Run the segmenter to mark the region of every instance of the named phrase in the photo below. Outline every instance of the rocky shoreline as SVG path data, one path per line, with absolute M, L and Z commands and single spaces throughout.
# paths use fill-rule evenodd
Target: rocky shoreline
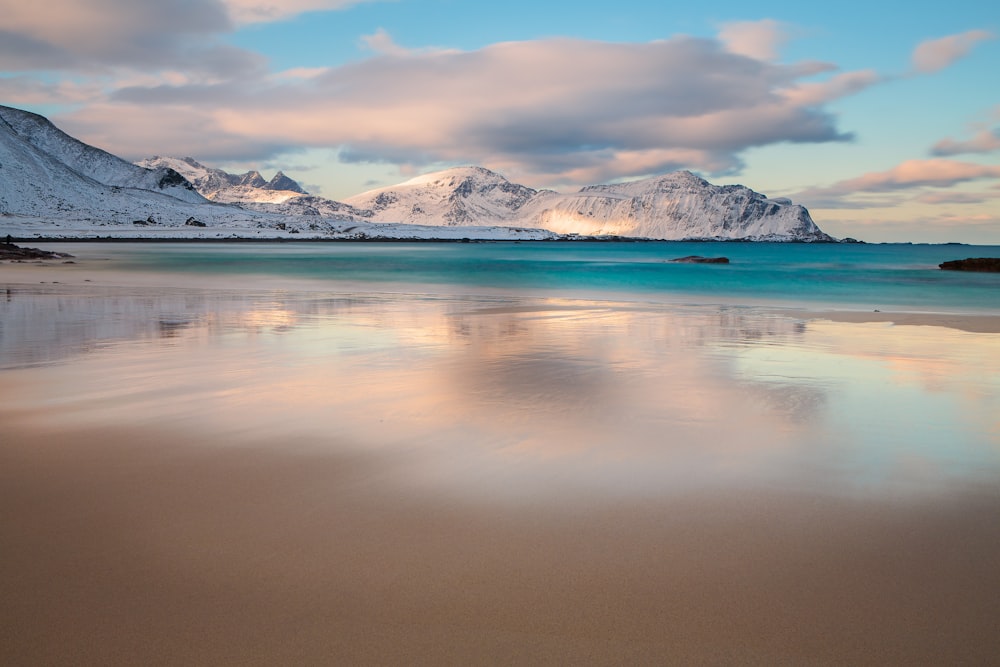
M 8 260 L 13 261 L 44 260 L 66 259 L 73 258 L 71 254 L 43 250 L 35 248 L 26 248 L 18 246 L 9 241 L 0 243 L 0 261 Z
M 969 258 L 965 259 L 948 261 L 939 264 L 939 268 L 943 270 L 979 272 L 1000 272 L 1000 258 Z

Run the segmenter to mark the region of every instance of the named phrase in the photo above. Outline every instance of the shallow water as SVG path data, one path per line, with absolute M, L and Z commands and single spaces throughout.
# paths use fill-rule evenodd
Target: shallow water
M 807 321 L 746 307 L 666 306 L 517 297 L 471 297 L 263 293 L 234 291 L 25 288 L 12 291 L 0 308 L 0 398 L 10 419 L 20 414 L 43 423 L 129 424 L 166 429 L 183 427 L 231 444 L 269 434 L 278 441 L 301 439 L 311 447 L 399 449 L 423 460 L 429 470 L 461 460 L 465 473 L 447 481 L 479 492 L 502 493 L 514 479 L 520 495 L 533 481 L 551 492 L 551 480 L 601 493 L 663 493 L 678 489 L 760 484 L 827 489 L 830 493 L 939 493 L 954 485 L 1000 483 L 1000 336 L 940 328 Z

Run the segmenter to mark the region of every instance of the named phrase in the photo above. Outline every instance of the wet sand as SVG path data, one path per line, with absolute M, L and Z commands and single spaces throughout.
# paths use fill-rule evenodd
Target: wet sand
M 871 503 L 780 492 L 692 494 L 674 498 L 608 502 L 584 496 L 504 507 L 409 491 L 394 482 L 399 463 L 376 456 L 280 455 L 270 446 L 234 449 L 201 446 L 197 434 L 134 431 L 23 432 L 6 426 L 0 456 L 3 562 L 0 580 L 3 664 L 727 664 L 990 664 L 1000 652 L 999 618 L 1000 502 L 994 488 L 924 503 Z
M 112 274 L 80 265 L 4 265 L 0 282 L 13 287 L 3 311 L 50 326 L 0 332 L 0 501 L 0 663 L 69 665 L 610 664 L 992 664 L 1000 653 L 1000 441 L 997 336 L 909 325 L 895 330 L 765 309 L 686 309 L 572 301 L 363 298 L 309 292 L 247 297 L 220 280 L 221 297 L 194 280 L 166 286 L 153 275 Z
M 981 333 L 1000 333 L 1000 315 L 952 313 L 889 312 L 885 311 L 874 312 L 854 310 L 818 310 L 816 311 L 800 311 L 803 318 L 825 320 L 849 323 L 869 323 L 878 322 L 906 326 L 932 326 L 949 328 L 963 331 Z

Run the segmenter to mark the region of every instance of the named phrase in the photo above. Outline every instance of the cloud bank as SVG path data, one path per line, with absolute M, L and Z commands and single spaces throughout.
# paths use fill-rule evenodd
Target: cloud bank
M 885 195 L 930 187 L 937 188 L 948 188 L 964 183 L 980 180 L 1000 178 L 1000 166 L 985 165 L 945 159 L 927 159 L 923 160 L 909 160 L 885 171 L 868 173 L 856 178 L 842 180 L 830 186 L 809 188 L 794 195 L 795 200 L 820 208 L 862 208 L 876 206 L 889 206 L 899 203 L 899 199 L 885 198 L 875 201 L 868 198 L 852 201 L 851 196 Z M 943 195 L 930 193 L 917 198 L 925 203 L 974 203 L 973 199 L 964 194 Z M 975 201 L 982 201 L 989 198 L 979 194 Z
M 877 83 L 874 72 L 846 72 L 820 83 L 813 78 L 836 69 L 830 64 L 809 62 L 783 65 L 737 52 L 751 50 L 745 41 L 734 51 L 731 42 L 682 36 L 645 43 L 616 43 L 564 38 L 494 44 L 475 51 L 410 50 L 397 45 L 383 30 L 363 40 L 375 55 L 359 62 L 289 75 L 233 76 L 223 81 L 127 86 L 114 91 L 108 100 L 59 119 L 67 128 L 129 157 L 155 152 L 189 152 L 208 160 L 260 159 L 265 146 L 279 152 L 315 146 L 338 149 L 343 160 L 418 165 L 437 163 L 479 163 L 539 183 L 587 183 L 687 167 L 719 175 L 741 169 L 740 153 L 752 147 L 784 142 L 830 142 L 850 140 L 823 105 Z M 186 140 L 171 128 L 201 127 Z
M 0 93 L 8 104 L 74 104 L 74 110 L 55 118 L 70 133 L 131 159 L 155 154 L 192 155 L 207 162 L 262 161 L 302 149 L 333 149 L 343 162 L 392 163 L 407 171 L 438 164 L 477 163 L 535 185 L 564 185 L 607 181 L 687 168 L 717 176 L 739 172 L 747 149 L 782 143 L 850 142 L 829 105 L 888 80 L 872 70 L 839 72 L 830 62 L 779 62 L 779 50 L 788 38 L 789 26 L 771 19 L 723 24 L 716 38 L 675 37 L 640 44 L 563 38 L 497 43 L 472 51 L 406 48 L 381 29 L 359 39 L 367 58 L 343 65 L 272 72 L 262 55 L 227 44 L 223 38 L 246 24 L 287 20 L 305 12 L 343 9 L 368 0 L 52 0 L 42 5 L 1 0 L 0 68 L 15 75 L 0 77 Z M 950 65 L 992 34 L 976 30 L 920 43 L 912 55 L 915 72 L 934 72 Z M 937 156 L 994 149 L 996 133 L 961 142 L 946 140 L 934 148 Z M 846 187 L 869 187 L 871 174 L 824 189 L 827 197 Z M 62 75 L 34 78 L 23 74 L 39 70 Z

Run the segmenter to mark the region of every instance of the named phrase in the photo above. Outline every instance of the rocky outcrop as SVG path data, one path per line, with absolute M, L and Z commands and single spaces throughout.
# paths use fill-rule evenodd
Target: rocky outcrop
M 9 242 L 0 243 L 0 260 L 12 260 L 16 261 L 33 260 L 65 259 L 73 257 L 71 254 L 41 250 L 36 248 L 23 248 Z
M 1000 272 L 1000 258 L 969 258 L 965 259 L 948 261 L 939 264 L 939 268 L 943 270 L 981 272 Z
M 278 171 L 263 187 L 270 190 L 287 191 L 303 194 L 307 194 L 305 190 L 297 182 L 286 175 L 282 171 Z
M 672 263 L 683 263 L 706 264 L 727 264 L 731 261 L 726 257 L 706 257 L 693 255 L 669 260 Z

